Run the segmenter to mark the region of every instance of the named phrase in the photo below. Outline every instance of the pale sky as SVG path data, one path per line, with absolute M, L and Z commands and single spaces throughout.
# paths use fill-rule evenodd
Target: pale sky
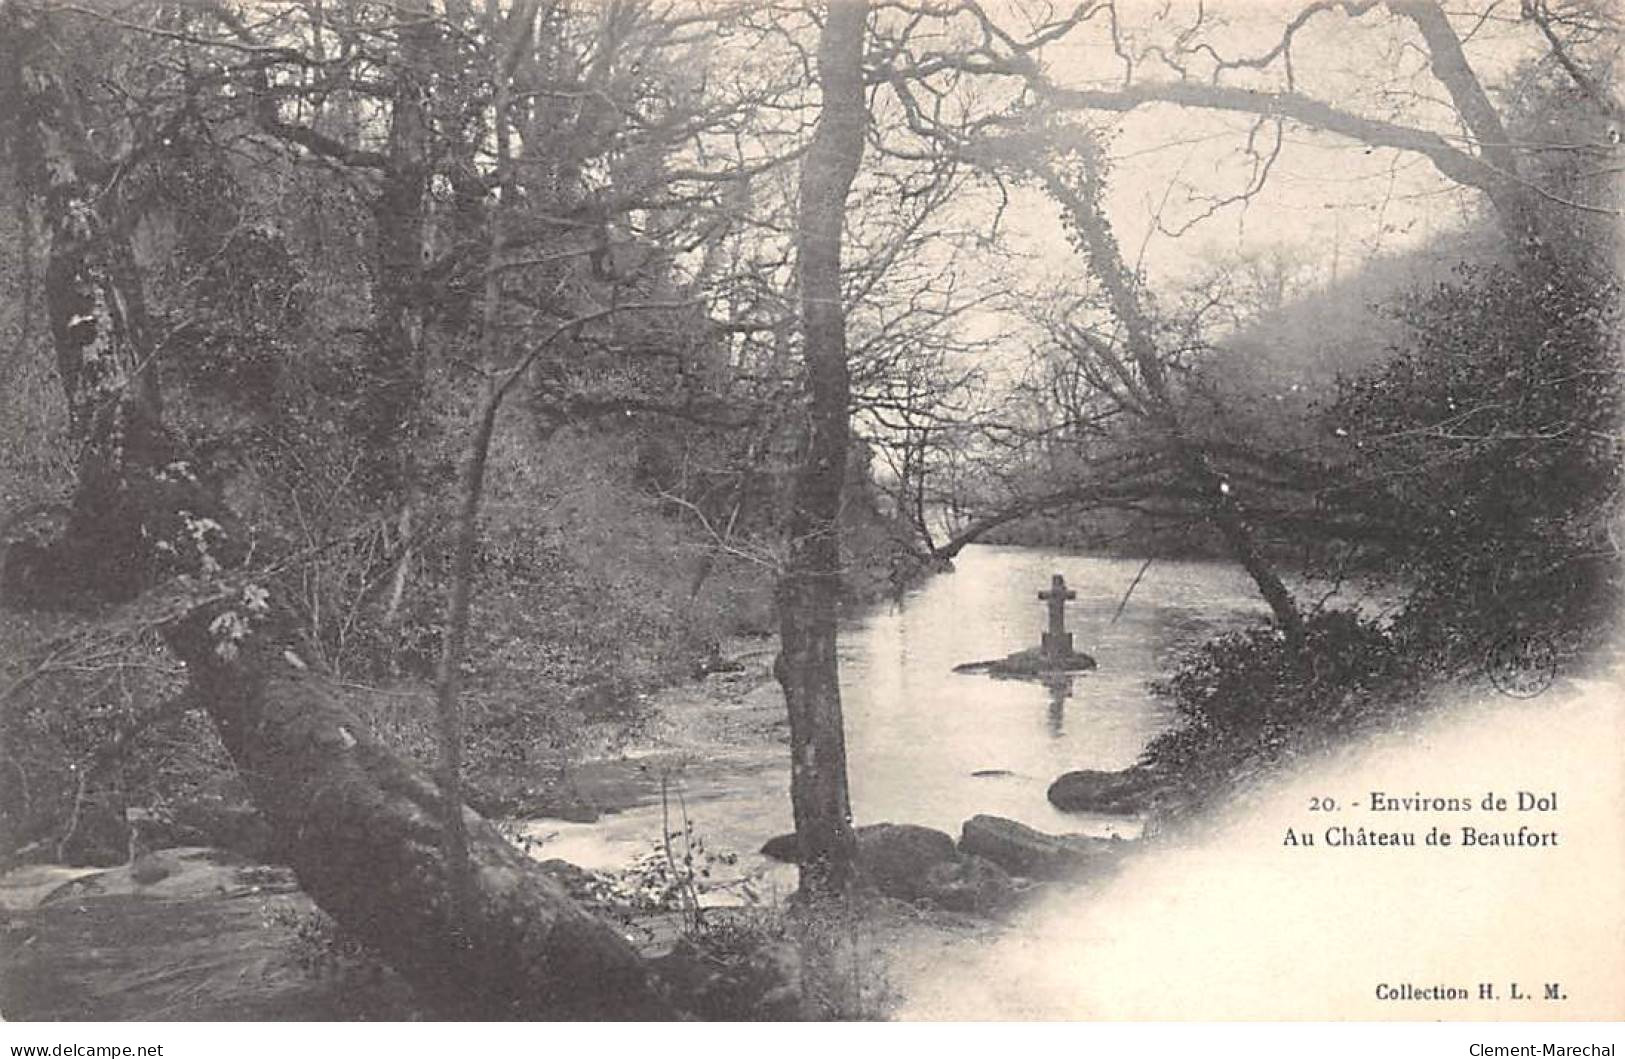
M 1175 229 L 1205 209 L 1199 195 L 1233 195 L 1248 185 L 1253 163 L 1242 152 L 1254 119 L 1250 116 L 1154 105 L 1117 117 L 1107 209 L 1125 254 L 1132 259 L 1145 245 L 1145 266 L 1153 286 L 1165 289 L 1226 253 L 1286 246 L 1344 269 L 1377 254 L 1405 249 L 1462 226 L 1478 196 L 1445 180 L 1422 155 L 1379 149 L 1289 124 L 1264 189 L 1247 206 L 1228 206 L 1177 239 L 1158 234 L 1145 242 L 1160 207 L 1166 228 Z M 1319 15 L 1295 38 L 1294 67 L 1299 91 L 1364 114 L 1455 136 L 1461 131 L 1431 74 L 1415 28 L 1376 10 L 1355 21 L 1335 12 Z M 1207 36 L 1228 56 L 1264 52 L 1279 36 L 1283 25 L 1300 4 L 1234 1 L 1208 4 L 1207 25 L 1226 20 L 1224 28 Z M 1085 39 L 1048 50 L 1044 59 L 1055 82 L 1074 87 L 1107 87 L 1120 82 L 1122 68 L 1101 28 L 1092 27 Z M 1467 44 L 1468 55 L 1488 87 L 1539 48 L 1532 28 L 1488 21 Z M 1072 256 L 1046 203 L 1036 196 L 1011 218 L 1016 232 L 1054 267 L 1068 267 Z M 1174 4 L 1167 18 L 1157 17 L 1162 4 L 1139 1 L 1120 5 L 1125 28 L 1147 43 L 1168 37 L 1171 24 L 1191 19 L 1195 4 Z M 1279 73 L 1249 79 L 1243 74 L 1227 74 L 1225 84 L 1280 90 Z M 1136 80 L 1172 79 L 1166 68 L 1141 67 Z M 1274 144 L 1274 126 L 1265 125 L 1257 138 L 1262 148 Z M 1517 6 L 1502 3 L 1511 17 Z

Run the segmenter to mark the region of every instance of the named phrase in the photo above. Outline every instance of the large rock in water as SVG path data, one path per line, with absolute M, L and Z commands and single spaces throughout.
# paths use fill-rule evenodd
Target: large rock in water
M 1146 811 L 1161 787 L 1158 777 L 1147 769 L 1136 767 L 1117 772 L 1082 770 L 1065 773 L 1053 782 L 1047 792 L 1048 800 L 1062 811 L 1131 815 Z
M 881 894 L 909 902 L 924 902 L 953 911 L 984 916 L 1001 916 L 1014 909 L 1020 896 L 1017 886 L 1003 866 L 981 856 L 962 854 L 949 834 L 917 825 L 882 823 L 855 828 L 860 877 Z M 796 863 L 800 851 L 794 833 L 777 836 L 760 847 L 762 854 L 787 863 Z
M 1098 668 L 1095 659 L 1086 653 L 1071 650 L 1058 654 L 1047 653 L 1037 647 L 1012 653 L 1000 659 L 963 663 L 953 667 L 953 671 L 959 673 L 971 673 L 984 672 L 996 677 L 1019 678 L 1035 678 L 1087 671 Z
M 928 896 L 927 877 L 932 868 L 954 862 L 959 858 L 953 838 L 946 833 L 917 825 L 884 823 L 857 828 L 859 869 L 863 877 L 883 894 L 910 901 Z
M 926 876 L 932 868 L 956 862 L 958 855 L 953 838 L 946 833 L 922 826 L 907 824 L 879 823 L 855 828 L 859 869 L 863 878 L 883 894 L 910 901 L 930 896 Z M 774 837 L 761 847 L 761 854 L 786 863 L 798 863 L 799 847 L 796 835 L 792 833 Z
M 964 822 L 959 847 L 961 853 L 986 858 L 1012 874 L 1040 880 L 1076 879 L 1110 870 L 1130 845 L 1122 841 L 1078 835 L 1050 835 L 1010 819 L 988 815 L 978 815 Z
M 762 855 L 785 864 L 798 864 L 800 857 L 799 839 L 795 832 L 775 836 L 766 841 L 758 850 Z

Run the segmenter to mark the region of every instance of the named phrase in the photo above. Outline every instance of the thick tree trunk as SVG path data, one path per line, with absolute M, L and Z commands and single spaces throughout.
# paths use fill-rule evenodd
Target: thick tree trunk
M 808 404 L 807 425 L 791 500 L 788 559 L 777 592 L 782 647 L 775 669 L 786 696 L 791 732 L 793 813 L 801 848 L 801 878 L 803 891 L 815 898 L 844 893 L 851 885 L 855 852 L 847 787 L 845 743 L 836 654 L 836 618 L 840 573 L 838 521 L 845 476 L 849 433 L 849 380 L 840 271 L 844 203 L 861 159 L 867 110 L 863 99 L 861 61 L 868 7 L 864 0 L 833 0 L 827 11 L 819 48 L 819 77 L 823 100 L 819 125 L 800 171 L 799 268 L 802 334 Z
M 358 479 L 364 495 L 381 504 L 397 506 L 393 567 L 382 609 L 382 623 L 393 632 L 401 622 L 418 543 L 414 532 L 423 498 L 419 459 L 425 417 L 422 408 L 426 369 L 424 334 L 429 313 L 424 278 L 428 241 L 428 190 L 433 167 L 431 99 L 438 35 L 427 0 L 408 0 L 399 5 L 403 18 L 398 59 L 393 65 L 394 87 L 381 187 L 372 205 L 376 232 L 372 282 L 373 329 L 365 363 L 368 381 L 357 411 L 355 427 L 362 445 Z M 399 636 L 390 647 L 390 670 L 399 672 Z
M 1414 23 L 1427 45 L 1430 68 L 1435 78 L 1445 87 L 1460 119 L 1475 143 L 1478 159 L 1493 175 L 1479 185 L 1490 200 L 1503 229 L 1518 250 L 1538 258 L 1546 252 L 1541 213 L 1533 187 L 1521 177 L 1520 147 L 1512 142 L 1500 117 L 1466 55 L 1461 40 L 1443 8 L 1434 0 L 1387 0 L 1387 10 Z
M 139 498 L 126 486 L 122 464 L 127 460 L 143 460 L 162 467 L 173 455 L 166 439 L 145 429 L 160 414 L 158 368 L 128 235 L 111 222 L 104 186 L 112 168 L 92 147 L 74 91 L 49 68 L 31 61 L 37 49 L 49 48 L 44 20 L 17 10 L 0 22 L 0 38 L 11 50 L 0 52 L 0 65 L 7 78 L 3 104 L 32 120 L 14 120 L 11 153 L 22 188 L 38 207 L 49 242 L 43 291 L 58 373 L 67 401 L 70 443 L 77 458 L 78 489 L 69 517 L 71 536 L 83 543 L 70 564 L 41 573 L 57 585 L 56 605 L 72 603 L 84 592 L 104 598 L 129 598 L 141 589 L 147 547 L 139 535 Z
M 426 206 L 432 169 L 429 101 L 437 36 L 426 0 L 408 0 L 401 4 L 400 52 L 391 67 L 394 80 L 383 178 L 372 207 L 376 230 L 371 290 L 373 323 L 366 359 L 367 383 L 355 417 L 363 458 L 359 479 L 365 493 L 375 500 L 407 506 L 414 501 L 417 483 L 416 455 L 424 384 L 423 335 L 427 313 L 423 283 L 427 226 Z M 412 547 L 410 539 L 401 540 L 403 550 Z

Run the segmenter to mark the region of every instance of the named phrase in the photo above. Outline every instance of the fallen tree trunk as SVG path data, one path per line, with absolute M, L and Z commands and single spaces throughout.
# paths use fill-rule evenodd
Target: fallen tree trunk
M 297 666 L 270 642 L 248 645 L 230 661 L 221 660 L 204 611 L 171 627 L 166 639 L 188 664 L 198 699 L 206 705 L 257 806 L 267 818 L 302 886 L 321 908 L 390 963 L 444 1015 L 482 1018 L 657 1018 L 667 1013 L 638 955 L 616 931 L 574 903 L 557 883 L 471 809 L 464 809 L 469 861 L 463 913 L 458 916 L 442 838 L 440 789 L 430 776 L 386 750 L 338 703 L 323 680 Z
M 337 699 L 330 686 L 300 659 L 264 589 L 240 576 L 221 575 L 207 582 L 191 581 L 192 605 L 165 604 L 159 625 L 170 648 L 187 664 L 191 699 L 204 707 L 273 833 L 275 846 L 313 900 L 347 931 L 392 965 L 440 1016 L 464 1018 L 651 1019 L 671 1014 L 641 958 L 618 932 L 574 902 L 561 886 L 470 808 L 462 811 L 470 849 L 464 908 L 458 912 L 442 840 L 443 795 L 429 773 L 389 752 Z M 192 495 L 190 525 L 211 524 L 212 555 L 227 556 L 239 528 L 224 517 L 200 516 L 208 497 Z M 68 536 L 54 543 L 46 562 L 31 553 L 25 569 L 72 577 L 81 546 Z M 180 498 L 191 492 L 132 475 L 127 486 L 148 496 L 138 508 L 156 515 L 165 495 Z M 24 598 L 84 599 L 86 585 L 61 582 L 30 586 Z
M 161 554 L 174 555 L 177 540 L 207 525 L 208 558 L 221 563 L 221 573 L 166 581 L 184 586 L 179 600 L 151 594 L 112 614 L 112 623 L 157 626 L 190 675 L 189 699 L 204 707 L 273 833 L 275 847 L 317 904 L 406 978 L 439 1016 L 463 1018 L 659 1018 L 671 1013 L 644 963 L 623 936 L 570 899 L 562 887 L 471 809 L 462 810 L 470 848 L 463 909 L 458 913 L 442 839 L 443 795 L 427 771 L 392 754 L 339 702 L 331 687 L 300 659 L 268 592 L 239 571 L 244 530 L 198 485 L 127 465 L 126 496 L 151 530 L 169 524 L 170 533 L 147 535 Z M 6 599 L 88 602 L 83 543 L 69 532 L 47 550 L 7 548 L 5 580 L 14 589 L 21 578 L 45 578 Z

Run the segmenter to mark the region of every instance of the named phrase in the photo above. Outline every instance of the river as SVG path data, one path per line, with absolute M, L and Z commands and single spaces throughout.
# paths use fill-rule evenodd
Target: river
M 1107 825 L 1054 810 L 1044 795 L 1051 780 L 1071 768 L 1122 769 L 1134 763 L 1148 741 L 1171 724 L 1167 704 L 1148 693 L 1147 682 L 1166 673 L 1177 655 L 1215 631 L 1266 613 L 1245 573 L 1224 564 L 1182 561 L 1152 562 L 1114 623 L 1113 616 L 1143 562 L 1011 547 L 967 547 L 951 574 L 933 578 L 898 604 L 878 606 L 843 629 L 841 659 L 854 813 L 859 822 L 886 820 L 924 824 L 957 834 L 960 822 L 979 811 L 1007 816 L 1047 831 L 1090 831 Z M 955 663 L 996 657 L 1037 644 L 1047 613 L 1035 594 L 1058 572 L 1078 595 L 1066 611 L 1076 647 L 1096 658 L 1099 668 L 1056 685 L 951 672 Z
M 1480 680 L 1438 692 L 1435 713 L 1299 763 L 1145 849 L 1114 876 L 1056 889 L 993 933 L 920 924 L 886 935 L 882 971 L 902 1019 L 1618 1018 L 1625 974 L 1618 943 L 1625 921 L 1625 836 L 1616 824 L 1625 789 L 1617 751 L 1625 737 L 1625 669 L 1566 682 L 1536 700 L 1508 699 Z M 1052 832 L 1109 833 L 1124 822 L 1058 813 L 1044 798 L 1050 780 L 1067 769 L 1127 767 L 1174 718 L 1145 685 L 1166 672 L 1184 649 L 1266 613 L 1244 574 L 1222 563 L 1155 561 L 1114 620 L 1140 561 L 981 545 L 903 598 L 849 615 L 839 641 L 855 822 L 908 821 L 956 833 L 976 813 L 1002 814 Z M 756 735 L 689 762 L 679 782 L 684 801 L 663 811 L 687 818 L 713 848 L 740 851 L 737 865 L 767 896 L 794 888 L 795 872 L 751 854 L 765 838 L 791 829 L 782 700 L 763 670 L 773 644 L 763 642 L 741 695 L 712 684 L 692 686 L 666 733 L 666 746 L 692 728 L 739 723 Z M 1566 835 L 1555 850 L 1303 850 L 1282 845 L 1286 829 L 1361 823 L 1360 802 L 1375 790 L 1473 795 L 1492 790 L 1562 792 L 1564 817 L 1534 821 Z M 1046 617 L 1036 594 L 1056 572 L 1078 593 L 1066 614 L 1076 643 L 1100 664 L 1065 688 L 951 672 L 956 663 L 997 657 L 1035 644 Z M 662 833 L 659 797 L 591 824 L 533 823 L 543 855 L 605 870 L 624 866 Z M 1482 981 L 1582 983 L 1563 1008 L 1386 1002 L 1373 984 L 1395 981 L 1473 985 Z M 1513 816 L 1478 812 L 1377 820 L 1384 826 L 1510 828 Z M 1346 817 L 1318 819 L 1309 808 L 1327 795 L 1337 795 Z M 1378 595 L 1339 601 L 1378 612 L 1392 601 Z M 650 754 L 648 769 L 666 769 L 672 755 Z
M 854 819 L 859 824 L 886 821 L 924 824 L 957 835 L 962 821 L 978 813 L 1001 814 L 1050 832 L 1129 833 L 1123 821 L 1059 813 L 1044 797 L 1050 781 L 1070 768 L 1120 769 L 1133 763 L 1148 741 L 1173 721 L 1166 704 L 1148 693 L 1147 682 L 1166 673 L 1178 654 L 1216 632 L 1266 614 L 1248 578 L 1233 566 L 1208 561 L 1153 561 L 1117 615 L 1142 561 L 979 544 L 965 549 L 952 572 L 934 576 L 899 599 L 873 604 L 843 621 L 839 644 Z M 766 838 L 791 830 L 781 699 L 775 686 L 765 684 L 730 709 L 745 723 L 752 717 L 764 738 L 714 749 L 696 746 L 673 768 L 673 754 L 649 753 L 649 771 L 673 769 L 672 794 L 663 807 L 657 793 L 635 806 L 587 825 L 545 820 L 525 825 L 541 857 L 559 857 L 598 871 L 625 867 L 661 835 L 663 814 L 677 827 L 684 815 L 711 850 L 740 853 L 737 871 L 765 873 L 778 888 L 793 885 L 793 874 L 774 871 L 754 852 Z M 952 672 L 957 663 L 998 657 L 1037 644 L 1047 613 L 1036 595 L 1059 572 L 1078 595 L 1066 610 L 1077 648 L 1096 657 L 1099 668 L 1056 685 Z

